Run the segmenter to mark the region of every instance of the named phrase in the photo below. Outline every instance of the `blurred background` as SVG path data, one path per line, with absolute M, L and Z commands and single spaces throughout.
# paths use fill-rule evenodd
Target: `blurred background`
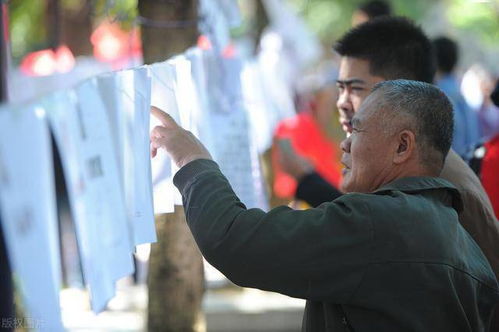
M 30 53 L 62 45 L 66 45 L 74 57 L 83 56 L 94 56 L 101 61 L 111 64 L 116 67 L 130 65 L 130 57 L 140 57 L 140 38 L 137 33 L 137 26 L 138 0 L 9 0 L 9 10 L 11 49 L 13 65 L 20 65 Z M 444 34 L 456 39 L 462 47 L 462 60 L 459 65 L 464 68 L 476 62 L 480 62 L 495 71 L 499 70 L 498 54 L 499 50 L 499 1 L 495 0 L 391 0 L 393 14 L 410 17 L 422 25 L 430 37 Z M 329 48 L 335 40 L 351 27 L 352 15 L 362 1 L 352 0 L 286 0 L 305 21 L 310 28 L 320 39 L 325 48 Z M 254 1 L 239 0 L 243 18 L 241 26 L 232 31 L 235 38 L 249 34 L 258 27 L 259 13 L 254 11 Z M 60 66 L 59 71 L 65 71 L 70 68 L 71 60 Z M 49 74 L 50 70 L 46 69 L 35 74 Z
M 24 102 L 45 93 L 70 86 L 84 79 L 104 72 L 138 66 L 151 61 L 149 50 L 153 48 L 141 34 L 141 27 L 151 27 L 159 21 L 148 21 L 140 12 L 152 2 L 147 0 L 12 0 L 3 2 L 7 10 L 4 14 L 8 22 L 8 37 L 10 50 L 9 65 L 1 70 L 8 71 L 8 99 L 12 102 Z M 445 35 L 458 43 L 460 55 L 455 73 L 460 79 L 468 73 L 468 85 L 477 91 L 465 97 L 471 108 L 480 109 L 499 74 L 499 0 L 391 0 L 392 14 L 410 17 L 421 25 L 430 38 Z M 78 251 L 67 203 L 58 191 L 58 207 L 61 220 L 61 239 L 63 251 L 65 289 L 61 293 L 64 325 L 71 331 L 139 331 L 147 330 L 148 300 L 148 280 L 150 245 L 144 245 L 137 250 L 136 261 L 137 273 L 132 277 L 119 281 L 117 297 L 109 303 L 108 310 L 98 315 L 91 313 L 79 265 Z M 277 294 L 240 288 L 232 284 L 213 268 L 205 263 L 204 276 L 206 289 L 202 302 L 203 314 L 192 329 L 198 331 L 300 331 L 304 302 Z M 307 72 L 307 77 L 301 82 L 290 82 L 297 95 L 305 95 L 312 90 L 318 76 L 322 79 L 338 67 L 331 47 L 335 40 L 352 27 L 357 8 L 366 1 L 356 0 L 283 0 L 286 5 L 301 18 L 320 46 L 320 55 L 299 72 Z M 261 50 L 260 38 L 270 21 L 261 0 L 237 0 L 241 16 L 231 27 L 230 36 L 239 53 L 249 56 Z M 334 115 L 326 117 L 323 128 L 332 141 L 338 142 L 343 135 Z M 285 195 L 273 195 L 270 187 L 270 205 L 290 202 Z M 327 106 L 330 113 L 335 111 L 334 94 Z M 200 48 L 207 43 L 202 35 L 196 42 Z M 59 191 L 64 192 L 63 180 L 59 179 Z M 296 100 L 296 110 L 300 110 L 300 102 Z M 499 119 L 499 113 L 495 107 L 494 116 Z M 174 54 L 163 54 L 164 60 Z M 195 0 L 180 0 L 186 4 Z

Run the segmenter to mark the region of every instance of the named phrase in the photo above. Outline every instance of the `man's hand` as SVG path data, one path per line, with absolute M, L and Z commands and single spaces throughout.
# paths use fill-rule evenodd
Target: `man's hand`
M 190 132 L 185 130 L 177 124 L 171 116 L 156 107 L 152 106 L 151 109 L 151 113 L 163 124 L 155 127 L 152 131 L 150 136 L 151 144 L 151 153 L 152 157 L 155 157 L 159 148 L 164 148 L 179 168 L 196 159 L 212 159 L 211 155 L 199 140 Z

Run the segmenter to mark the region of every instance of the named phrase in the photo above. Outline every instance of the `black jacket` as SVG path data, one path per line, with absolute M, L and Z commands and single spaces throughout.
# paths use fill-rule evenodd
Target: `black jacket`
M 285 207 L 278 207 L 267 213 L 258 209 L 246 209 L 233 192 L 228 182 L 214 161 L 196 160 L 183 167 L 173 179 L 182 194 L 188 224 L 201 251 L 207 260 L 238 285 L 272 291 L 308 300 L 303 323 L 303 331 L 428 331 L 486 331 L 494 308 L 499 298 L 498 284 L 492 269 L 478 246 L 458 222 L 456 210 L 461 206 L 459 193 L 451 184 L 440 178 L 417 177 L 399 179 L 370 194 L 347 194 L 318 208 L 298 211 Z

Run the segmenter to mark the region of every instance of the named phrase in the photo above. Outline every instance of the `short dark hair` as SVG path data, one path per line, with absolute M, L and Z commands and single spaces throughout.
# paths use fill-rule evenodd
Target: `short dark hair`
M 452 143 L 454 125 L 453 118 L 453 110 L 452 105 L 447 96 L 437 87 L 431 84 L 416 81 L 406 80 L 393 80 L 379 83 L 374 86 L 372 90 L 372 94 L 377 91 L 381 93 L 379 102 L 377 107 L 387 108 L 394 112 L 394 116 L 404 115 L 408 115 L 409 121 L 409 125 L 415 134 L 421 159 L 430 169 L 435 169 L 438 174 L 441 170 Z
M 370 20 L 376 17 L 383 16 L 387 16 L 391 15 L 391 7 L 389 3 L 385 1 L 379 0 L 372 0 L 374 1 L 369 1 L 365 2 L 360 5 L 359 4 L 358 10 L 361 11 L 367 15 Z
M 453 70 L 458 60 L 458 47 L 457 43 L 450 39 L 442 36 L 442 37 L 435 38 L 432 42 L 436 56 L 437 68 L 444 73 L 451 73 Z
M 435 61 L 430 40 L 426 36 L 421 29 L 408 19 L 400 17 L 383 16 L 361 24 L 347 32 L 333 47 L 340 55 L 363 59 L 369 61 L 371 74 L 382 77 L 388 80 L 393 79 L 408 79 L 432 83 L 435 73 Z

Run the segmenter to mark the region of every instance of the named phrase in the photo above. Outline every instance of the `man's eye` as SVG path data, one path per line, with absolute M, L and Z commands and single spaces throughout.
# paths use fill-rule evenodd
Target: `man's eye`
M 358 133 L 363 131 L 361 130 L 357 127 L 353 127 L 352 125 L 352 132 Z
M 352 86 L 352 91 L 356 91 L 358 92 L 366 90 L 362 87 L 358 87 Z

